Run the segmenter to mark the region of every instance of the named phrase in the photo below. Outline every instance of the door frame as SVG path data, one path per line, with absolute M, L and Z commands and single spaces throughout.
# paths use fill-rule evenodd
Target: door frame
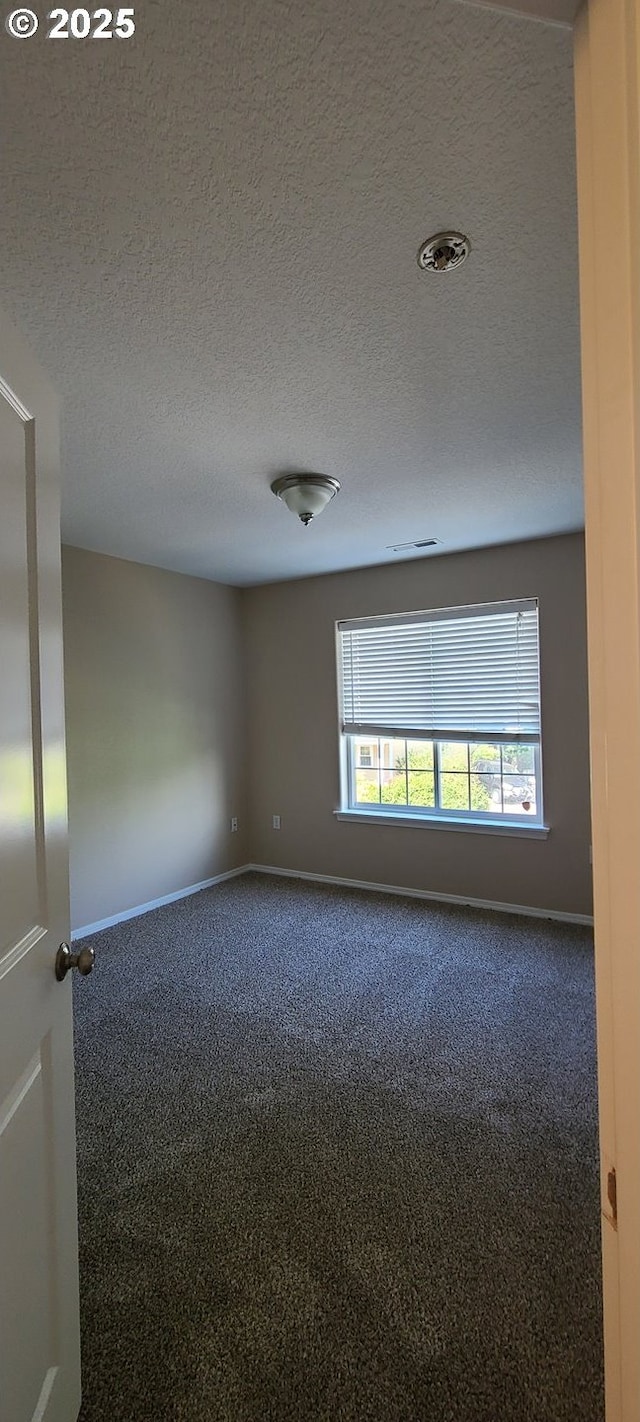
M 640 264 L 640 0 L 589 0 L 575 20 L 574 33 L 582 371 L 595 942 L 606 1401 L 606 1422 L 640 1422 L 640 991 Z

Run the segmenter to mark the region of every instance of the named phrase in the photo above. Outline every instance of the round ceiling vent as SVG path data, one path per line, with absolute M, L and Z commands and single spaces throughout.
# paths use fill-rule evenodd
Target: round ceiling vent
M 418 264 L 421 269 L 436 272 L 443 272 L 451 270 L 461 265 L 469 254 L 470 244 L 468 237 L 458 232 L 446 231 L 435 235 L 422 244 L 418 253 Z

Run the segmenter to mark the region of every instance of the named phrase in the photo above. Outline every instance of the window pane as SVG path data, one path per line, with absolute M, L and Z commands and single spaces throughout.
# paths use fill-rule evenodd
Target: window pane
M 442 773 L 440 779 L 440 786 L 441 808 L 454 810 L 458 809 L 469 810 L 469 777 L 465 774 Z
M 380 796 L 379 776 L 377 771 L 364 769 L 366 770 L 356 770 L 355 778 L 356 784 L 356 803 L 378 803 Z
M 487 813 L 501 813 L 500 783 L 498 777 L 472 773 L 470 779 L 470 809 Z
M 505 773 L 524 774 L 534 774 L 534 747 L 525 745 L 503 745 L 503 769 Z
M 425 771 L 410 771 L 408 776 L 409 788 L 409 804 L 415 806 L 435 807 L 434 783 L 434 777 L 433 772 Z
M 378 743 L 377 739 L 370 739 L 355 737 L 353 738 L 354 756 L 354 763 L 356 767 L 369 768 L 373 768 L 377 766 L 378 762 Z
M 440 757 L 441 769 L 448 772 L 459 771 L 468 771 L 468 745 L 464 742 L 441 742 L 440 747 Z
M 381 798 L 383 804 L 407 805 L 406 782 L 406 775 L 404 770 L 381 770 Z
M 505 775 L 502 782 L 504 806 L 505 813 L 511 813 L 536 814 L 536 789 L 534 776 L 518 775 Z
M 402 739 L 380 737 L 380 765 L 382 769 L 392 770 L 404 767 L 406 755 L 406 741 Z
M 477 743 L 469 745 L 471 770 L 483 774 L 495 774 L 499 776 L 501 771 L 500 745 Z
M 410 740 L 407 743 L 408 766 L 410 770 L 433 770 L 434 758 L 434 747 L 432 741 Z

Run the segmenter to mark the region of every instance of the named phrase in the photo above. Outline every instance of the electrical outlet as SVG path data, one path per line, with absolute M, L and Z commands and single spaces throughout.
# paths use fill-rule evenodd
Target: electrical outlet
M 231 817 L 231 832 L 238 832 L 238 817 Z
M 278 814 L 274 814 L 272 821 L 273 829 L 279 831 L 281 828 L 281 816 Z

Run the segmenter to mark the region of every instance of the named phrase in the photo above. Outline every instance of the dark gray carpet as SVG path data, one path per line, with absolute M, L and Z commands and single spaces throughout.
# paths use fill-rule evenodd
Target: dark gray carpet
M 98 963 L 92 979 L 75 985 L 84 1384 L 83 1422 L 507 1422 L 603 1422 L 592 941 L 586 929 L 250 875 L 94 937 Z

